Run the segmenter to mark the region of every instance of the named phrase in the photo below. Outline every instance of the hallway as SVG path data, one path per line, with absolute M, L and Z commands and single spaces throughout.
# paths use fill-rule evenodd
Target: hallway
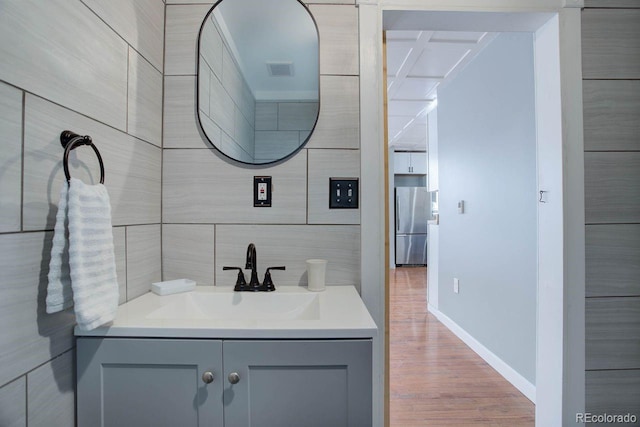
M 534 426 L 535 405 L 531 402 L 470 349 L 431 314 L 427 313 L 426 296 L 426 267 L 403 267 L 390 271 L 390 414 L 392 427 L 434 426 Z

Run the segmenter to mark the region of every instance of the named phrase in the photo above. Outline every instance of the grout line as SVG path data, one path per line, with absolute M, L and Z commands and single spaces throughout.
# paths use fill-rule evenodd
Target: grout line
M 636 81 L 640 80 L 640 78 L 629 78 L 622 77 L 618 78 L 583 78 L 582 81 L 632 81 Z
M 640 225 L 640 222 L 630 222 L 610 223 L 595 223 L 585 222 L 585 226 L 601 226 L 620 225 Z
M 165 95 L 165 79 L 166 47 L 167 12 L 167 6 L 165 2 L 163 13 L 163 45 L 162 70 L 161 74 L 162 78 L 162 84 L 161 91 L 162 95 L 161 116 L 161 132 L 160 145 L 161 149 L 160 154 L 160 271 L 161 281 L 165 281 L 164 266 L 164 219 L 163 215 L 164 173 L 164 151 L 165 105 L 166 98 Z
M 633 298 L 640 298 L 640 295 L 635 294 L 637 295 L 601 295 L 589 296 L 585 296 L 585 299 L 609 299 L 622 298 L 626 299 Z
M 126 91 L 125 114 L 125 127 L 127 135 L 130 131 L 129 126 L 129 105 L 130 101 L 129 94 L 130 85 L 131 67 L 132 65 L 130 59 L 130 54 L 131 48 L 128 44 L 127 53 L 127 80 Z
M 585 369 L 585 372 L 602 372 L 621 371 L 640 371 L 640 368 L 612 368 L 610 369 Z
M 583 153 L 621 153 L 625 154 L 630 153 L 640 153 L 640 149 L 634 150 L 589 150 L 585 149 Z
M 125 260 L 125 297 L 124 301 L 127 302 L 128 300 L 128 295 L 129 281 L 128 274 L 129 270 L 128 249 L 128 228 L 126 225 L 124 228 Z
M 25 169 L 25 145 L 26 123 L 26 93 L 22 90 L 22 103 L 21 144 L 21 183 L 20 206 L 20 231 L 24 231 L 24 199 L 25 187 L 24 183 Z
M 29 392 L 28 394 L 29 387 L 28 374 L 24 374 L 25 382 L 25 401 L 24 405 L 25 409 L 25 427 L 29 427 Z
M 213 224 L 213 230 L 214 234 L 213 238 L 214 240 L 213 248 L 214 246 L 213 263 L 213 282 L 212 282 L 215 287 L 216 283 L 216 275 L 217 255 L 217 246 L 216 242 L 217 230 L 217 224 Z

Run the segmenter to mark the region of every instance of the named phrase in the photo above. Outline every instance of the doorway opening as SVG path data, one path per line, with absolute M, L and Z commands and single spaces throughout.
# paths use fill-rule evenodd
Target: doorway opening
M 558 165 L 545 157 L 562 143 L 560 116 L 558 25 L 557 15 L 549 13 L 519 13 L 383 11 L 383 28 L 388 31 L 428 32 L 432 33 L 449 31 L 506 33 L 511 32 L 529 33 L 533 39 L 534 60 L 531 71 L 535 78 L 534 115 L 533 136 L 534 140 L 533 157 L 538 159 L 543 158 L 543 162 L 537 164 L 533 178 L 534 190 L 528 192 L 534 197 L 543 188 L 555 188 L 562 197 L 561 184 L 548 177 L 554 174 L 557 179 Z M 475 338 L 476 331 L 467 332 L 463 326 L 455 330 L 459 323 L 469 322 L 460 318 L 461 310 L 456 311 L 456 301 L 442 292 L 457 293 L 449 284 L 439 283 L 439 279 L 446 276 L 443 271 L 436 271 L 434 283 L 430 283 L 429 296 L 431 307 L 453 322 L 446 325 L 467 342 L 476 341 L 472 347 L 491 365 L 534 402 L 536 401 L 536 386 L 541 391 L 539 378 L 544 375 L 552 375 L 555 382 L 563 375 L 544 357 L 540 357 L 541 352 L 547 352 L 554 344 L 550 344 L 548 323 L 541 322 L 539 313 L 550 307 L 548 297 L 544 292 L 538 292 L 540 277 L 545 275 L 541 271 L 547 261 L 539 256 L 541 249 L 557 245 L 557 241 L 549 244 L 549 234 L 557 233 L 558 213 L 561 225 L 562 210 L 561 197 L 555 211 L 548 209 L 541 212 L 538 198 L 532 205 L 534 220 L 533 236 L 535 243 L 532 254 L 528 255 L 537 270 L 533 272 L 534 278 L 533 300 L 540 302 L 531 310 L 534 324 L 533 338 L 528 341 L 529 355 L 528 365 L 534 367 L 533 372 L 523 373 L 523 369 L 517 365 L 521 356 L 499 351 L 494 354 L 491 350 L 495 345 L 487 344 L 484 337 Z M 548 416 L 554 410 L 546 404 L 559 396 L 561 391 L 550 397 L 543 403 L 544 415 Z M 464 198 L 457 195 L 461 203 L 457 203 L 458 214 L 464 214 L 465 207 Z M 485 308 L 489 310 L 509 310 L 504 304 L 491 306 L 488 302 Z M 555 216 L 555 220 L 543 222 L 543 218 Z M 389 307 L 389 290 L 387 286 L 386 306 Z M 485 268 L 500 268 L 499 266 L 483 264 Z M 542 386 L 547 391 L 549 382 Z M 431 190 L 440 190 L 436 184 Z M 387 238 L 391 245 L 390 232 Z M 387 193 L 393 201 L 392 193 Z M 391 264 L 390 256 L 386 263 Z M 530 271 L 522 273 L 532 275 Z M 442 210 L 442 193 L 440 206 Z M 466 209 L 473 208 L 467 204 Z M 389 184 L 387 191 L 392 190 Z

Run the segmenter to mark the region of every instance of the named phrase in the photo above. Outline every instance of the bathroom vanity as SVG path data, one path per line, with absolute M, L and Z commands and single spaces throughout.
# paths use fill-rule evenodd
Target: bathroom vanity
M 228 287 L 198 287 L 193 292 L 164 296 L 149 293 L 121 306 L 112 325 L 89 331 L 77 330 L 77 402 L 79 426 L 275 426 L 370 426 L 372 422 L 372 339 L 378 332 L 354 286 L 333 286 L 318 294 L 301 287 L 280 287 L 272 293 L 235 293 Z

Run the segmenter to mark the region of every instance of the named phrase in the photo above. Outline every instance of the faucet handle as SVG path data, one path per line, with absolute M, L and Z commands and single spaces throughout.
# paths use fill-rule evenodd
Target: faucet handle
M 262 286 L 264 291 L 275 291 L 275 287 L 272 280 L 270 270 L 286 270 L 286 266 L 280 266 L 276 267 L 270 267 L 266 269 L 264 280 Z
M 245 290 L 247 286 L 246 282 L 242 268 L 238 267 L 235 267 L 223 266 L 223 270 L 238 270 L 238 275 L 236 283 L 234 289 L 234 291 L 240 291 Z

